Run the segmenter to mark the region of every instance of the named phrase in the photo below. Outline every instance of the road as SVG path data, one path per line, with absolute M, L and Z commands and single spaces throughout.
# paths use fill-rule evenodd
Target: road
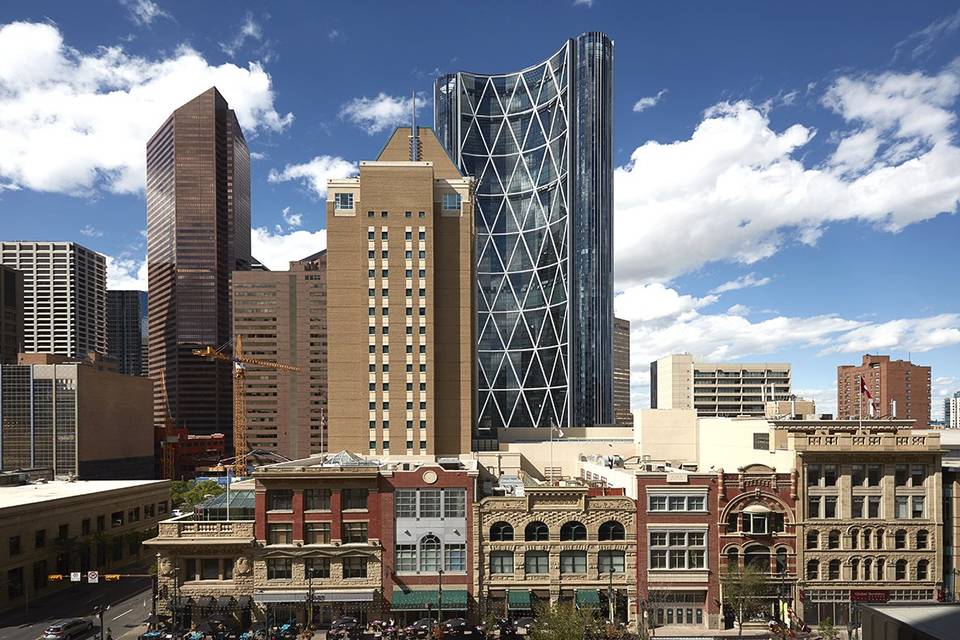
M 94 631 L 82 640 L 99 640 L 99 622 L 92 612 L 97 605 L 110 606 L 104 615 L 104 637 L 107 629 L 111 630 L 114 640 L 135 640 L 146 628 L 144 622 L 151 613 L 151 580 L 143 578 L 135 579 L 131 578 L 117 582 L 92 584 L 80 583 L 30 603 L 29 612 L 20 608 L 0 614 L 0 640 L 37 640 L 51 623 L 65 618 L 86 618 L 94 622 Z

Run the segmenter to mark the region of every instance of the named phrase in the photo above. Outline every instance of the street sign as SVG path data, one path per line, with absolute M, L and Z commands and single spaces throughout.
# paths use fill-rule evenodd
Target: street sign
M 63 580 L 64 576 L 60 574 L 49 574 L 47 577 L 48 581 L 53 582 L 58 582 Z
M 82 576 L 81 572 L 71 572 L 70 577 L 71 582 L 81 582 L 82 578 Z
M 99 576 L 98 571 L 87 571 L 87 581 L 92 584 L 99 582 Z
M 119 581 L 121 577 L 120 574 L 105 574 L 103 577 L 105 581 Z

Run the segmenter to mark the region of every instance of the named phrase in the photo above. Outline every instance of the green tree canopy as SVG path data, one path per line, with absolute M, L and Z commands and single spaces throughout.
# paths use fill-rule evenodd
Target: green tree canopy
M 726 575 L 721 578 L 722 602 L 729 607 L 732 611 L 739 630 L 738 637 L 742 635 L 743 624 L 763 608 L 763 597 L 767 591 L 766 576 L 748 564 L 742 567 L 731 569 Z
M 543 608 L 537 612 L 536 619 L 531 636 L 533 640 L 581 640 L 601 637 L 602 628 L 590 609 L 581 609 L 569 603 L 565 603 Z
M 187 480 L 183 481 L 173 481 L 171 484 L 171 501 L 174 508 L 183 509 L 191 509 L 208 497 L 220 495 L 225 492 L 225 488 L 213 480 L 195 481 L 197 480 Z

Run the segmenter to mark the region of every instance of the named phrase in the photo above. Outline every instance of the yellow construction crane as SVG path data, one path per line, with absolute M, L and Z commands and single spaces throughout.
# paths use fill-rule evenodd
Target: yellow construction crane
M 161 398 L 163 407 L 163 418 L 164 422 L 160 436 L 161 476 L 166 479 L 175 479 L 175 445 L 179 440 L 175 424 L 170 413 L 164 372 L 161 368 L 159 381 Z
M 234 363 L 234 369 L 234 431 L 233 435 L 235 454 L 234 468 L 236 477 L 246 476 L 246 459 L 248 451 L 246 434 L 245 411 L 245 367 L 248 365 L 287 372 L 301 372 L 299 367 L 266 359 L 256 358 L 243 355 L 242 336 L 238 334 L 234 339 L 233 350 L 232 354 L 223 352 L 223 347 L 218 349 L 211 346 L 193 350 L 193 354 L 210 360 Z

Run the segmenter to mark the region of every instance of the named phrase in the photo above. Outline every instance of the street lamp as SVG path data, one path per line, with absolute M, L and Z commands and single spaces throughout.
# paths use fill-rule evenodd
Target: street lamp
M 156 556 L 156 570 L 152 582 L 153 593 L 152 604 L 152 622 L 153 628 L 159 628 L 157 616 L 158 608 L 158 602 L 160 597 L 159 588 L 160 567 L 161 553 L 157 551 Z
M 612 563 L 608 569 L 608 587 L 607 591 L 608 601 L 608 616 L 611 623 L 615 625 L 615 611 L 613 595 L 613 577 L 614 569 Z
M 442 584 L 443 570 L 442 565 L 438 570 L 438 590 L 437 613 L 437 618 L 438 628 L 442 623 Z
M 307 575 L 308 585 L 307 619 L 307 628 L 312 627 L 313 611 L 313 604 L 314 596 L 312 584 L 312 570 L 308 569 Z

